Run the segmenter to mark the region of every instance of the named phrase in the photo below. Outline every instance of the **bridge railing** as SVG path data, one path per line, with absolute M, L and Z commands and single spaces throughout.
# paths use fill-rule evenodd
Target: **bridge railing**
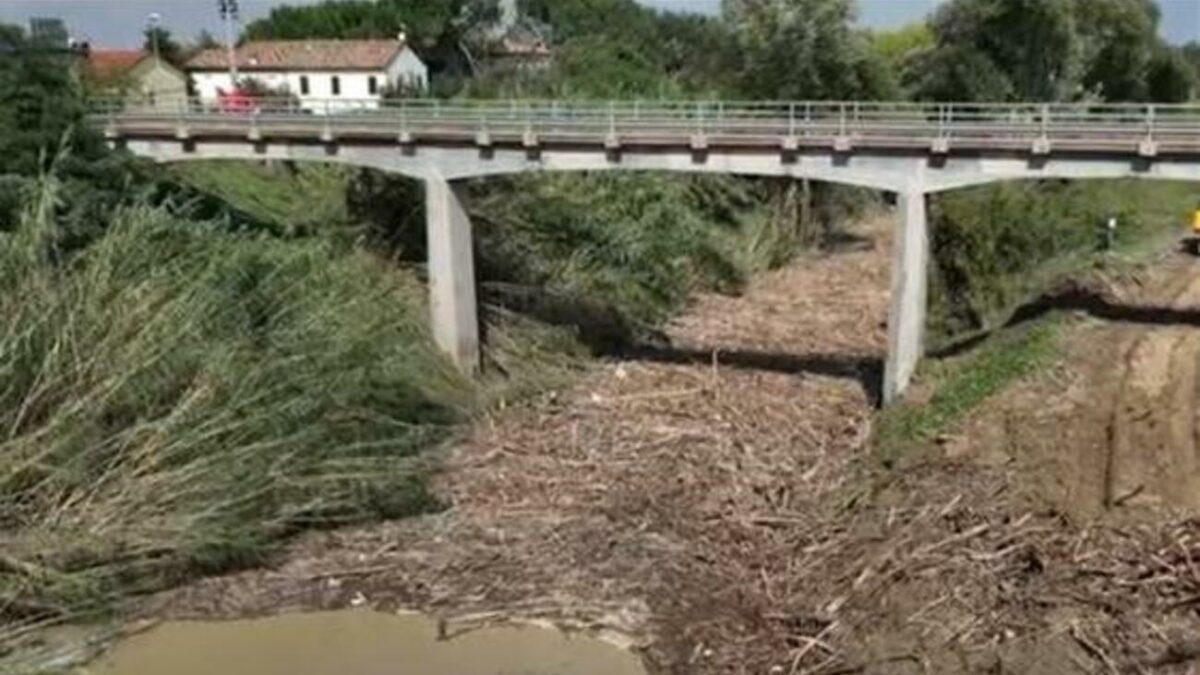
M 1200 150 L 1200 105 L 1116 104 L 932 104 L 905 102 L 568 101 L 440 100 L 388 100 L 257 98 L 248 110 L 230 110 L 196 99 L 153 102 L 127 99 L 98 99 L 91 103 L 92 120 L 112 129 L 149 131 L 187 126 L 214 133 L 244 133 L 254 129 L 295 133 L 409 134 L 436 137 L 462 137 L 535 135 L 575 140 L 596 140 L 611 136 L 648 139 L 702 136 L 736 141 L 777 143 L 782 139 L 841 139 L 923 144 L 938 140 L 1000 145 L 1027 143 L 1040 138 L 1050 142 L 1100 147 L 1150 141 Z

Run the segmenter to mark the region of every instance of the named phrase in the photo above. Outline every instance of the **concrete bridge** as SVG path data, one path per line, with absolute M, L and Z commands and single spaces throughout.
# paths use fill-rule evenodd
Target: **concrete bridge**
M 174 111 L 98 103 L 90 117 L 112 143 L 161 162 L 226 159 L 334 162 L 402 174 L 425 182 L 432 325 L 437 344 L 465 371 L 479 367 L 479 345 L 471 225 L 455 181 L 492 175 L 542 171 L 653 170 L 803 178 L 895 192 L 897 204 L 888 352 L 883 387 L 884 401 L 892 401 L 906 389 L 921 355 L 927 291 L 928 241 L 926 194 L 1012 179 L 1140 177 L 1150 179 L 1200 180 L 1200 106 L 1003 104 L 999 105 L 826 102 L 576 102 L 424 101 L 366 102 L 351 111 L 342 99 L 315 115 L 283 100 L 260 100 L 253 111 L 220 111 L 189 103 Z

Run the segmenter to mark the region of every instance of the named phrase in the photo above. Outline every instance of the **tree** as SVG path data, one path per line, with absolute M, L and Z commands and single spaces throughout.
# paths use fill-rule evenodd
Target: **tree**
M 555 96 L 571 98 L 613 99 L 658 98 L 678 98 L 680 92 L 655 61 L 632 45 L 614 45 L 599 36 L 574 40 L 559 49 L 554 67 L 549 74 L 553 82 Z
M 740 83 L 744 95 L 755 98 L 776 99 L 865 99 L 889 97 L 895 94 L 894 81 L 889 78 L 882 60 L 870 49 L 867 37 L 851 28 L 856 16 L 851 0 L 723 0 L 722 14 L 734 31 L 740 58 Z
M 1190 64 L 1195 74 L 1197 81 L 1200 82 L 1200 41 L 1192 41 L 1181 47 L 1181 54 L 1186 61 Z
M 143 50 L 147 53 L 157 53 L 162 60 L 177 66 L 184 62 L 184 50 L 181 44 L 176 41 L 169 30 L 162 27 L 156 26 L 145 29 L 144 34 Z
M 985 54 L 969 45 L 944 45 L 932 50 L 914 55 L 914 62 L 908 72 L 911 81 L 906 84 L 918 99 L 938 101 L 970 101 L 992 102 L 1019 99 L 1009 74 L 1004 71 Z
M 1147 79 L 1158 48 L 1157 24 L 1159 16 L 1157 6 L 1149 0 L 1076 0 L 1075 11 L 1081 43 L 1081 59 L 1083 63 L 1082 86 L 1090 97 L 1111 101 L 1142 101 L 1147 95 Z
M 656 43 L 659 26 L 658 17 L 654 11 L 639 4 L 633 0 L 521 0 L 518 6 L 521 15 L 547 28 L 553 43 L 564 44 L 576 39 L 591 37 L 606 36 L 627 45 L 642 48 Z
M 44 154 L 51 156 L 70 131 L 75 130 L 77 146 L 91 146 L 94 139 L 78 128 L 84 111 L 80 93 L 71 74 L 71 58 L 68 54 L 40 48 L 32 42 L 20 28 L 0 24 L 0 99 L 5 102 L 0 108 L 0 173 L 35 174 L 40 168 L 39 160 Z
M 877 31 L 869 33 L 869 38 L 871 49 L 887 70 L 891 78 L 903 85 L 905 98 L 911 96 L 911 85 L 916 79 L 913 70 L 914 64 L 935 48 L 936 44 L 934 36 L 928 25 L 922 22 L 912 24 L 888 31 Z
M 218 48 L 222 45 L 208 29 L 202 29 L 193 40 L 192 45 L 192 49 L 196 51 Z
M 1192 99 L 1197 89 L 1198 79 L 1196 74 L 1182 50 L 1163 45 L 1156 51 L 1149 65 L 1146 86 L 1148 100 L 1156 102 L 1173 103 L 1185 102 Z
M 937 11 L 930 21 L 937 45 L 920 64 L 918 95 L 923 98 L 938 100 L 1017 100 L 1054 101 L 1071 99 L 1078 93 L 1081 68 L 1081 46 L 1074 16 L 1075 0 L 951 0 Z
M 927 23 L 922 22 L 907 25 L 891 30 L 873 32 L 869 34 L 872 50 L 890 67 L 899 71 L 903 69 L 908 60 L 917 54 L 931 50 L 936 46 L 935 36 Z
M 719 95 L 729 89 L 732 82 L 730 63 L 736 46 L 727 25 L 715 17 L 656 11 L 633 0 L 522 0 L 518 6 L 521 22 L 553 45 L 557 67 L 549 78 L 565 77 L 560 91 L 588 96 L 657 96 L 686 93 Z
M 1172 53 L 1158 35 L 1159 9 L 1153 0 L 949 0 L 930 21 L 937 47 L 919 58 L 919 63 L 909 71 L 918 97 L 936 100 L 1023 100 L 1046 101 L 1083 100 L 1124 101 L 1173 100 L 1190 87 L 1183 77 L 1182 54 Z

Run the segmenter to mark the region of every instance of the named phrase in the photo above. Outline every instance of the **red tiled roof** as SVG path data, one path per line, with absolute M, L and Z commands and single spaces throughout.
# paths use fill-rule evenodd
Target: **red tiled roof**
M 131 69 L 144 58 L 145 53 L 139 50 L 92 50 L 87 56 L 87 69 L 90 74 L 99 79 L 107 79 L 119 77 Z
M 300 41 L 266 41 L 245 43 L 236 49 L 236 58 L 239 69 L 247 71 L 264 70 L 375 70 L 385 68 L 406 47 L 405 43 L 397 40 L 304 40 Z M 228 68 L 228 54 L 223 47 L 203 51 L 191 58 L 186 65 L 187 70 L 212 70 Z

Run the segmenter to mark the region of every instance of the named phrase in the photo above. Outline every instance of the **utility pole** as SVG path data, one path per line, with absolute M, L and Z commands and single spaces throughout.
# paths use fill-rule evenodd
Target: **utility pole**
M 237 88 L 238 76 L 238 70 L 236 60 L 235 44 L 236 34 L 234 29 L 238 19 L 238 7 L 237 0 L 218 0 L 219 10 L 224 24 L 231 82 L 233 88 Z

